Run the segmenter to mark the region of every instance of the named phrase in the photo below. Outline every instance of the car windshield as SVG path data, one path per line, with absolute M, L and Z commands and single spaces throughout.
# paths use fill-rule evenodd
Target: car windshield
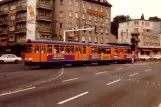
M 1 58 L 5 58 L 9 55 L 4 54 L 6 55 L 2 55 Z

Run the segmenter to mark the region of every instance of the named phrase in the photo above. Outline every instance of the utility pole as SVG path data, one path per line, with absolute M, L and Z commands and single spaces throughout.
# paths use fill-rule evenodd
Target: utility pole
M 132 39 L 131 40 L 132 46 L 131 44 L 132 57 L 132 63 L 134 63 L 135 59 L 134 61 L 135 57 L 135 52 L 137 44 L 138 46 L 138 42 L 140 42 L 140 41 L 138 37 L 139 33 L 135 33 L 137 34 L 132 34 Z
M 64 35 L 63 39 L 65 40 L 63 40 L 65 43 L 66 39 L 66 32 L 81 31 L 86 30 L 94 30 L 96 28 L 86 28 L 84 29 L 80 29 L 68 30 L 64 30 Z

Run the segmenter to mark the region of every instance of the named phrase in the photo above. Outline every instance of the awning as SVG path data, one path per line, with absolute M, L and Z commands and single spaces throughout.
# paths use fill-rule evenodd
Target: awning
M 142 49 L 142 51 L 153 51 L 150 49 Z

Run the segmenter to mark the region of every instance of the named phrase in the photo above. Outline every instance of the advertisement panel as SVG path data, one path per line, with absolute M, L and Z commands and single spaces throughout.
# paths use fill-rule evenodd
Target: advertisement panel
M 28 39 L 35 40 L 36 32 L 35 33 L 36 29 L 36 0 L 27 0 L 27 28 L 26 41 Z

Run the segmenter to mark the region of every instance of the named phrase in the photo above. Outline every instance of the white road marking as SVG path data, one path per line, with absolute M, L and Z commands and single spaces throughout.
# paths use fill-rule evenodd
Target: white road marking
M 107 73 L 107 71 L 103 71 L 105 72 L 101 72 L 95 73 L 95 75 L 104 74 L 102 73 Z
M 139 73 L 135 73 L 128 76 L 133 76 L 138 74 Z
M 89 93 L 90 92 L 85 92 L 83 93 L 78 95 L 65 100 L 58 103 L 56 104 L 62 104 L 75 99 Z
M 120 70 L 124 68 L 122 68 L 118 68 L 115 70 Z
M 78 79 L 80 78 L 71 78 L 73 79 L 64 80 L 61 82 L 66 82 Z
M 12 94 L 25 91 L 35 89 L 37 87 L 29 87 L 31 88 L 21 89 L 16 91 L 8 92 L 0 94 L 0 96 L 3 96 Z
M 146 72 L 151 71 L 151 69 L 147 69 L 147 70 L 144 71 Z
M 111 82 L 105 85 L 110 85 L 115 83 L 121 81 L 121 79 L 118 79 L 118 80 Z
M 60 71 L 62 71 L 59 75 L 54 78 L 53 78 L 43 81 L 38 82 L 34 84 L 28 86 L 28 87 L 32 87 L 33 86 L 38 85 L 52 81 L 58 78 L 63 75 L 64 71 L 63 67 L 62 70 Z

